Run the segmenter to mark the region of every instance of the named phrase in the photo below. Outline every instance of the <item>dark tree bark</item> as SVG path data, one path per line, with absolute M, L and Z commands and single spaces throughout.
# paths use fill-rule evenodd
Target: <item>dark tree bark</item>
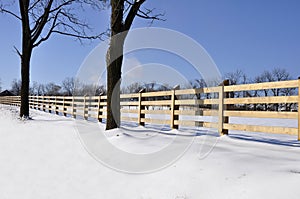
M 120 114 L 118 110 L 120 109 L 120 88 L 121 70 L 123 58 L 123 51 L 124 39 L 123 41 L 116 35 L 123 32 L 123 20 L 124 4 L 124 0 L 111 0 L 111 8 L 112 12 L 110 22 L 111 20 L 111 35 L 110 46 L 107 53 L 107 101 L 107 115 L 106 128 L 107 130 L 111 129 L 116 128 L 120 125 Z M 117 55 L 122 55 L 118 57 Z
M 29 94 L 30 72 L 30 63 L 33 46 L 32 47 L 31 34 L 29 21 L 28 14 L 29 4 L 29 0 L 19 0 L 19 6 L 21 15 L 22 23 L 22 54 L 20 55 L 21 59 L 21 102 L 20 113 L 20 117 L 28 117 L 29 115 Z
M 111 17 L 110 21 L 111 33 L 110 46 L 107 52 L 107 56 L 106 60 L 107 64 L 107 113 L 106 130 L 117 128 L 120 124 L 120 94 L 121 76 L 121 72 L 123 57 L 123 48 L 127 33 L 131 27 L 135 17 L 140 17 L 145 19 L 156 20 L 161 20 L 162 14 L 159 14 L 151 16 L 153 10 L 147 9 L 144 11 L 140 9 L 142 4 L 147 0 L 110 0 L 111 8 Z

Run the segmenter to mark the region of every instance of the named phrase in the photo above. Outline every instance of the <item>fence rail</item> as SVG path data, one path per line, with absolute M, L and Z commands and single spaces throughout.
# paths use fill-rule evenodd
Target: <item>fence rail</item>
M 258 106 L 258 105 L 265 106 L 275 104 L 293 104 L 298 106 L 300 101 L 300 94 L 299 90 L 300 84 L 300 79 L 296 80 L 253 84 L 235 85 L 228 85 L 228 81 L 224 81 L 222 85 L 215 87 L 204 88 L 153 92 L 128 94 L 121 94 L 121 121 L 134 122 L 140 125 L 150 124 L 159 124 L 168 125 L 172 128 L 177 128 L 180 126 L 190 126 L 212 128 L 216 128 L 220 134 L 227 134 L 229 130 L 236 130 L 260 132 L 275 133 L 294 135 L 298 135 L 298 140 L 300 140 L 300 116 L 299 107 L 297 112 L 259 110 L 243 110 L 239 107 L 247 105 Z M 85 119 L 92 118 L 96 119 L 101 122 L 106 118 L 106 96 L 29 96 L 30 108 L 75 117 L 81 117 Z M 262 126 L 258 125 L 236 124 L 229 121 L 230 117 L 253 118 L 267 118 L 294 119 L 298 121 L 298 127 Z M 291 89 L 298 90 L 298 93 L 291 96 L 248 96 L 235 98 L 229 93 L 240 92 L 255 92 L 278 89 Z M 20 96 L 5 97 L 0 97 L 0 103 L 18 106 L 20 105 Z M 208 121 L 197 118 L 199 116 L 215 118 Z

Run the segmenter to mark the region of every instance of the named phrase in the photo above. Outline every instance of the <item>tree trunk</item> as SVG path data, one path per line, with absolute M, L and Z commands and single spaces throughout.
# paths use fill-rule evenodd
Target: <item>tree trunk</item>
M 123 48 L 125 36 L 117 36 L 118 34 L 123 32 L 124 28 L 123 24 L 123 20 L 124 0 L 111 0 L 111 11 L 112 9 L 111 18 L 111 31 L 110 46 L 107 52 L 106 63 L 107 61 L 107 111 L 106 130 L 117 128 L 120 124 L 120 92 L 121 76 L 121 72 L 123 57 Z
M 120 126 L 120 93 L 121 75 L 121 71 L 123 56 L 119 57 L 113 61 L 109 58 L 108 57 L 107 64 L 108 64 L 107 71 L 107 115 L 106 126 L 106 130 L 117 128 Z M 109 51 L 107 52 L 111 55 L 116 53 L 114 52 L 117 50 L 118 46 L 111 45 Z
M 107 109 L 107 115 L 106 130 L 117 128 L 120 124 L 120 94 L 121 76 L 121 72 L 123 57 L 123 48 L 125 39 L 134 19 L 138 12 L 141 5 L 147 0 L 134 1 L 129 10 L 125 20 L 123 19 L 124 15 L 124 4 L 125 0 L 110 0 L 111 8 L 111 20 L 110 18 L 111 31 L 110 46 L 107 53 Z M 145 18 L 153 19 L 146 14 Z
M 29 52 L 23 53 L 21 61 L 21 102 L 20 113 L 20 117 L 29 117 L 29 95 L 30 69 L 30 63 L 31 51 Z
M 30 25 L 29 20 L 28 13 L 29 1 L 23 1 L 19 0 L 20 6 L 20 10 L 22 17 L 22 54 L 20 54 L 21 60 L 21 100 L 20 113 L 20 117 L 29 117 L 29 94 L 30 72 L 30 63 L 32 52 L 33 47 L 31 37 Z

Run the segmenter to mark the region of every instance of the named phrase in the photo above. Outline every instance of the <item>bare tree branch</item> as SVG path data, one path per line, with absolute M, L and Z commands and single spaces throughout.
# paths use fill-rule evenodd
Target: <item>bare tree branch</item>
M 124 31 L 127 31 L 131 27 L 134 17 L 137 16 L 141 18 L 151 20 L 151 24 L 152 24 L 154 20 L 158 20 L 165 21 L 165 19 L 161 18 L 166 14 L 162 13 L 154 14 L 155 7 L 154 9 L 150 9 L 146 8 L 141 9 L 141 5 L 147 0 L 136 0 L 132 1 L 126 0 L 125 1 L 128 5 L 125 10 L 124 13 L 125 14 L 128 12 L 127 16 L 125 20 L 124 27 Z
M 132 6 L 131 7 L 129 11 L 127 16 L 126 17 L 124 25 L 124 31 L 128 31 L 130 28 L 133 22 L 134 18 L 137 14 L 140 8 L 140 6 L 147 0 L 135 0 L 134 3 L 128 3 Z M 130 1 L 126 0 L 127 3 Z
M 8 10 L 3 7 L 3 5 L 0 5 L 0 13 L 6 13 L 18 19 L 18 20 L 22 20 L 21 17 L 11 11 Z
M 74 37 L 78 39 L 100 39 L 103 37 L 101 36 L 106 34 L 105 32 L 98 35 L 92 36 L 86 36 L 74 34 L 60 31 L 56 30 L 54 30 L 51 32 L 67 36 Z
M 64 7 L 68 5 L 72 4 L 72 2 L 76 1 L 74 0 L 69 0 L 67 1 L 66 1 L 59 5 L 53 9 L 48 12 L 51 13 L 52 13 L 58 10 L 59 10 Z
M 28 10 L 30 11 L 31 10 L 36 6 L 37 6 L 38 3 L 40 3 L 40 0 L 36 0 L 29 8 Z
M 44 14 L 42 16 L 41 20 L 36 29 L 33 33 L 32 31 L 32 35 L 31 37 L 33 42 L 31 43 L 34 43 L 38 38 L 41 34 L 44 28 L 47 23 L 49 17 L 49 13 L 53 2 L 53 0 L 49 0 L 49 1 L 46 7 L 45 6 Z
M 20 57 L 21 58 L 22 58 L 22 54 L 20 52 L 15 45 L 14 48 L 16 52 Z
M 57 19 L 59 14 L 60 14 L 60 11 L 58 11 L 54 17 L 51 28 L 50 29 L 46 35 L 46 37 L 43 37 L 35 43 L 33 44 L 33 48 L 39 46 L 40 44 L 48 39 L 49 39 L 50 36 L 54 29 L 58 24 L 56 24 Z
M 166 14 L 164 13 L 153 14 L 155 9 L 156 8 L 150 9 L 145 8 L 145 11 L 144 11 L 140 9 L 139 10 L 137 14 L 137 16 L 144 19 L 148 19 L 151 20 L 151 23 L 155 20 L 165 21 L 165 19 L 161 18 Z

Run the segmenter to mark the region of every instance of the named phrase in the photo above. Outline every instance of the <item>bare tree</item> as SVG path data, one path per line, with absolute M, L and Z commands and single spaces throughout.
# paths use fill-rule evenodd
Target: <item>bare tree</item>
M 274 81 L 284 81 L 289 80 L 291 79 L 291 75 L 288 73 L 286 69 L 280 68 L 274 68 L 272 71 L 272 76 Z M 274 96 L 280 96 L 289 95 L 293 92 L 293 88 L 287 88 L 285 89 L 281 88 L 277 88 L 275 89 L 271 89 L 272 92 Z M 278 111 L 281 105 L 282 107 L 282 108 L 286 110 L 290 108 L 287 108 L 291 106 L 292 105 L 282 104 L 274 104 L 274 107 L 276 111 Z
M 11 84 L 11 90 L 10 90 L 14 95 L 18 95 L 19 96 L 21 92 L 21 81 L 16 79 L 14 79 Z
M 250 81 L 246 74 L 242 70 L 238 69 L 236 71 L 225 74 L 225 79 L 229 79 L 230 83 L 230 85 L 234 85 L 243 84 L 249 83 Z M 248 92 L 230 92 L 230 97 L 236 97 L 249 96 L 252 95 Z
M 120 123 L 120 94 L 121 76 L 121 72 L 123 57 L 123 48 L 127 33 L 131 27 L 135 17 L 140 17 L 144 19 L 150 19 L 153 23 L 153 20 L 160 20 L 161 14 L 153 15 L 153 9 L 141 9 L 142 4 L 144 4 L 146 0 L 110 0 L 111 11 L 110 28 L 111 29 L 110 40 L 110 45 L 107 54 L 106 63 L 107 61 L 107 115 L 106 128 L 107 130 L 117 128 Z M 123 32 L 122 36 L 114 37 L 118 34 Z M 112 104 L 115 111 L 113 115 Z
M 143 87 L 144 86 L 140 83 L 138 82 L 134 82 L 136 83 L 133 83 L 129 85 L 126 87 L 122 88 L 122 93 L 138 93 Z
M 45 85 L 43 84 L 38 84 L 37 91 L 37 93 L 36 93 L 38 96 L 45 95 L 46 91 L 45 90 Z
M 77 38 L 78 40 L 85 39 L 95 39 L 100 37 L 102 35 L 89 36 L 90 27 L 87 23 L 79 18 L 78 13 L 78 9 L 83 9 L 85 5 L 90 5 L 96 8 L 100 8 L 102 1 L 92 0 L 18 0 L 19 12 L 14 12 L 9 9 L 7 4 L 3 4 L 0 0 L 0 12 L 8 14 L 20 21 L 22 25 L 22 46 L 20 52 L 15 46 L 15 49 L 21 60 L 21 78 L 22 82 L 21 91 L 21 98 L 20 117 L 29 117 L 29 99 L 30 65 L 33 49 L 37 47 L 42 43 L 48 40 L 53 33 Z
M 85 96 L 85 95 L 88 96 L 95 96 L 97 91 L 98 88 L 99 90 L 99 86 L 96 84 L 82 84 L 84 83 L 80 84 L 80 86 L 76 88 L 76 95 Z
M 288 73 L 286 69 L 278 68 L 274 68 L 271 73 L 271 81 L 284 81 L 289 80 L 291 79 L 291 75 Z M 282 89 L 272 89 L 273 95 L 275 96 L 279 96 L 283 93 L 280 93 L 284 90 Z
M 66 95 L 70 96 L 74 95 L 75 91 L 76 84 L 77 86 L 78 84 L 80 82 L 73 77 L 68 77 L 64 79 L 62 83 L 62 88 L 64 91 Z
M 259 76 L 255 78 L 258 80 L 260 80 L 260 82 L 265 82 L 284 81 L 289 80 L 291 79 L 291 75 L 287 72 L 287 70 L 280 68 L 274 68 L 273 70 L 269 71 L 265 71 Z M 264 96 L 278 96 L 290 94 L 292 93 L 294 89 L 292 88 L 288 89 L 276 88 L 274 89 L 264 89 Z M 279 109 L 279 104 L 275 104 L 271 106 L 269 104 L 269 108 L 266 103 L 265 106 L 265 110 L 272 109 L 278 111 Z
M 225 79 L 229 79 L 230 81 L 230 85 L 237 85 L 242 83 L 245 78 L 246 80 L 246 75 L 242 70 L 238 69 L 233 72 L 230 72 L 226 74 L 225 75 Z
M 196 79 L 192 81 L 190 81 L 190 86 L 191 84 L 192 88 L 196 89 L 201 88 L 207 87 L 207 85 L 204 79 Z M 201 93 L 199 93 L 195 94 L 195 95 L 197 99 L 201 99 L 202 95 L 201 97 Z M 205 96 L 206 98 L 210 98 L 208 97 L 210 96 L 208 92 Z
M 99 84 L 96 88 L 96 93 L 94 93 L 98 96 L 99 95 L 106 95 L 107 91 L 106 90 L 106 86 L 102 85 L 99 86 Z
M 30 95 L 35 95 L 40 96 L 45 95 L 46 91 L 45 90 L 45 85 L 37 82 L 35 81 L 34 81 L 31 86 L 30 89 Z
M 61 86 L 58 85 L 52 82 L 45 85 L 45 95 L 50 96 L 56 96 L 61 95 L 60 90 L 61 90 Z

